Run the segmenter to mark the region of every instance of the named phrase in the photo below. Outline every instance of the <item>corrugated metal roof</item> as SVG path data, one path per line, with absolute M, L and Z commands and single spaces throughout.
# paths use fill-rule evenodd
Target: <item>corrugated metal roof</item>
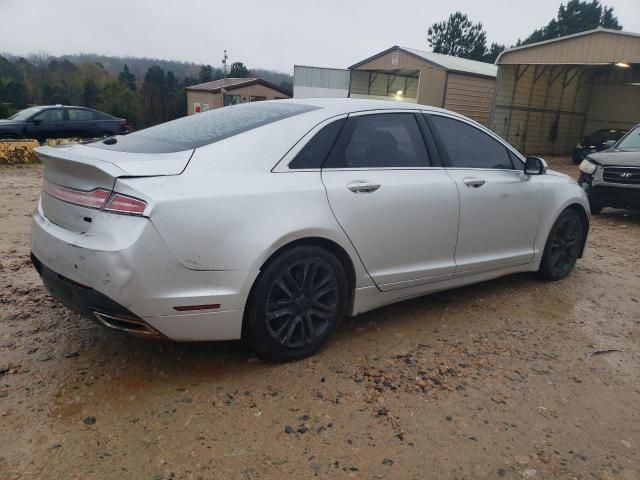
M 368 58 L 349 67 L 349 69 L 354 69 L 384 55 L 394 51 L 403 51 L 428 63 L 449 71 L 479 75 L 496 78 L 497 74 L 497 66 L 488 63 L 420 50 L 406 47 L 394 46 Z
M 260 84 L 289 96 L 291 96 L 291 92 L 280 86 L 259 78 L 225 78 L 186 87 L 186 91 L 196 91 L 214 93 L 218 93 L 221 89 L 230 90 L 256 84 Z
M 186 89 L 193 91 L 208 91 L 217 90 L 221 88 L 233 87 L 237 87 L 241 85 L 246 83 L 255 82 L 258 78 L 224 78 L 226 79 L 221 79 L 190 86 Z
M 497 67 L 493 64 L 472 60 L 431 52 L 423 51 L 406 47 L 398 47 L 424 59 L 441 67 L 448 70 L 473 74 L 496 77 L 497 73 Z
M 574 33 L 565 36 L 528 44 L 510 48 L 501 52 L 496 59 L 496 65 L 499 64 L 502 57 L 513 52 L 554 44 L 558 42 L 563 42 L 588 35 L 592 35 L 598 33 L 605 33 L 624 36 L 625 37 L 640 38 L 640 34 L 632 32 L 625 32 L 621 30 L 615 30 L 608 28 L 599 27 L 591 30 L 586 30 L 583 32 Z

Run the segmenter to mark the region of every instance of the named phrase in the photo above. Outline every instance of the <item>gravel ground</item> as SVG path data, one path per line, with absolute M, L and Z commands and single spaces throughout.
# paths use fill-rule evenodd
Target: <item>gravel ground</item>
M 518 275 L 397 304 L 348 320 L 328 347 L 311 359 L 283 365 L 262 362 L 240 343 L 181 344 L 138 339 L 102 328 L 56 305 L 45 292 L 28 260 L 29 217 L 40 191 L 41 166 L 0 167 L 0 415 L 0 478 L 150 479 L 411 478 L 467 479 L 496 478 L 639 479 L 640 471 L 640 214 L 608 209 L 594 219 L 586 253 L 571 276 L 558 283 L 543 283 L 532 275 Z M 559 157 L 550 164 L 575 176 L 575 167 Z

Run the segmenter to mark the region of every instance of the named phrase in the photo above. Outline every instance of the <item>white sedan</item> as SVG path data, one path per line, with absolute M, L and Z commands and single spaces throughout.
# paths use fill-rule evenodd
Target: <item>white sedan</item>
M 86 145 L 37 148 L 45 167 L 43 191 L 32 221 L 31 257 L 49 292 L 62 303 L 107 326 L 132 333 L 184 341 L 246 339 L 259 354 L 274 360 L 296 359 L 314 353 L 334 334 L 343 317 L 435 291 L 478 282 L 517 272 L 538 272 L 548 280 L 565 278 L 584 250 L 591 215 L 584 191 L 567 176 L 547 169 L 544 160 L 534 157 L 525 158 L 494 133 L 459 114 L 427 106 L 392 102 L 343 99 L 307 99 L 250 103 L 218 109 Z

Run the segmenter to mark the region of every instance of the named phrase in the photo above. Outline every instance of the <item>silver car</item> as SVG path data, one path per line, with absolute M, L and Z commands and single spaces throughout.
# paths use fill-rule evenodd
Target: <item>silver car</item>
M 38 154 L 45 165 L 43 192 L 33 217 L 31 241 L 32 259 L 49 292 L 62 303 L 107 326 L 140 335 L 159 336 L 182 341 L 246 339 L 259 354 L 274 360 L 296 359 L 314 353 L 333 335 L 345 315 L 352 316 L 390 303 L 518 272 L 539 272 L 544 279 L 557 280 L 569 274 L 585 246 L 590 216 L 588 201 L 582 189 L 568 176 L 548 170 L 544 160 L 534 157 L 525 158 L 495 134 L 467 118 L 448 111 L 416 104 L 348 99 L 308 99 L 250 103 L 213 110 L 91 144 L 38 148 Z

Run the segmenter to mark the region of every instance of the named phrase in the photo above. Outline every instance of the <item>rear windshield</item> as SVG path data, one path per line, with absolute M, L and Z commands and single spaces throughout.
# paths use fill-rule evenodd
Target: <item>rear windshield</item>
M 261 126 L 319 108 L 314 106 L 278 101 L 241 104 L 212 110 L 192 115 L 135 132 L 128 135 L 115 137 L 117 141 L 113 144 L 109 144 L 113 139 L 91 143 L 89 146 L 117 151 L 137 153 L 167 153 L 188 150 L 204 146 Z

